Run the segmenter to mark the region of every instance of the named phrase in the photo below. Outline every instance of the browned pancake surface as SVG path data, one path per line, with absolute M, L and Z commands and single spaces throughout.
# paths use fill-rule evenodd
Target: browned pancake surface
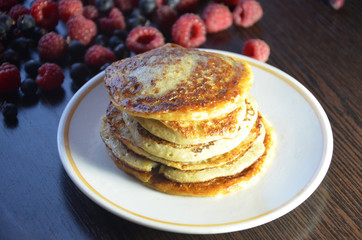
M 251 89 L 252 79 L 252 73 L 250 67 L 244 62 L 224 55 L 192 49 L 188 49 L 172 44 L 167 44 L 162 47 L 114 63 L 106 69 L 104 81 L 111 99 L 117 107 L 134 116 L 164 120 L 196 120 L 213 118 L 223 113 L 228 113 L 237 108 L 244 100 L 246 94 Z

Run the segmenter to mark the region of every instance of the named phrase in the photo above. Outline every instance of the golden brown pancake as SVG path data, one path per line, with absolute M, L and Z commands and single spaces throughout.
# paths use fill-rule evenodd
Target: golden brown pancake
M 129 149 L 136 153 L 145 157 L 151 160 L 177 169 L 186 170 L 197 170 L 201 169 L 212 168 L 234 161 L 235 158 L 244 153 L 251 147 L 253 143 L 256 139 L 261 133 L 260 129 L 261 127 L 261 114 L 257 119 L 253 127 L 246 138 L 236 147 L 230 151 L 220 155 L 218 155 L 202 161 L 193 162 L 189 163 L 185 162 L 169 161 L 169 160 L 152 155 L 142 149 L 135 144 L 131 134 L 126 126 L 121 114 L 120 114 L 119 110 L 114 107 L 113 104 L 110 104 L 107 110 L 106 118 L 112 135 L 113 135 L 120 141 Z
M 183 145 L 205 143 L 225 138 L 234 138 L 238 131 L 241 123 L 245 117 L 247 109 L 247 104 L 245 103 L 233 111 L 213 119 L 195 121 L 191 120 L 187 121 L 166 121 L 136 117 L 133 118 L 144 128 L 152 134 L 167 141 Z
M 104 84 L 108 91 L 110 102 L 103 121 L 100 134 L 109 152 L 110 156 L 118 167 L 138 179 L 147 186 L 165 193 L 188 196 L 211 196 L 233 192 L 257 180 L 267 168 L 275 153 L 276 147 L 274 130 L 258 111 L 257 102 L 249 94 L 253 80 L 253 76 L 250 66 L 242 60 L 225 55 L 186 48 L 173 44 L 167 44 L 159 48 L 114 63 L 105 70 Z
M 114 153 L 112 148 L 107 145 L 111 157 L 117 166 L 118 167 L 127 173 L 137 178 L 147 186 L 159 191 L 171 194 L 187 196 L 212 196 L 224 194 L 236 191 L 257 180 L 268 167 L 272 158 L 273 158 L 276 150 L 276 139 L 274 131 L 270 124 L 263 118 L 262 122 L 265 127 L 266 133 L 263 143 L 265 149 L 264 153 L 251 164 L 251 165 L 240 172 L 230 176 L 214 178 L 208 181 L 188 183 L 182 183 L 168 179 L 160 171 L 157 166 L 148 171 L 142 171 L 132 165 L 128 160 L 129 157 L 135 158 L 139 157 L 139 161 L 146 159 L 130 151 L 123 158 L 118 158 Z M 102 140 L 107 139 L 108 135 L 104 134 L 107 125 L 107 121 L 105 119 L 101 132 Z
M 133 116 L 170 121 L 212 119 L 224 114 L 230 113 L 241 105 L 252 86 L 253 76 L 250 66 L 241 60 L 220 54 L 185 48 L 174 44 L 167 44 L 161 47 L 114 63 L 106 69 L 104 82 L 111 100 L 117 108 Z
M 257 118 L 258 112 L 255 110 L 245 118 L 246 120 L 242 122 L 235 137 L 231 139 L 224 138 L 206 143 L 187 145 L 181 145 L 166 141 L 151 134 L 141 126 L 138 122 L 125 112 L 122 112 L 125 123 L 132 136 L 135 145 L 141 148 L 145 151 L 155 156 L 172 161 L 183 162 L 187 163 L 196 162 L 210 158 L 227 152 L 238 146 L 247 136 L 252 128 Z

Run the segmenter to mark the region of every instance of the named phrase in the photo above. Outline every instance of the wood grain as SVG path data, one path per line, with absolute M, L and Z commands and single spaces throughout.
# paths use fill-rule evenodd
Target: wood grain
M 6 123 L 1 116 L 0 130 L 0 239 L 174 239 L 334 239 L 362 239 L 361 228 L 361 169 L 362 67 L 362 5 L 360 0 L 349 0 L 341 10 L 336 11 L 331 8 L 326 0 L 283 0 L 277 1 L 259 0 L 265 12 L 262 20 L 248 30 L 234 26 L 223 32 L 208 36 L 208 41 L 201 47 L 225 50 L 240 53 L 243 43 L 249 38 L 259 38 L 264 40 L 271 46 L 271 55 L 268 63 L 293 76 L 312 92 L 326 111 L 332 126 L 334 138 L 334 154 L 328 173 L 319 187 L 307 200 L 294 210 L 280 218 L 264 225 L 243 231 L 213 235 L 189 235 L 158 231 L 129 222 L 106 211 L 87 198 L 73 183 L 64 171 L 58 156 L 56 138 L 58 124 L 62 111 L 76 90 L 72 84 L 68 73 L 62 89 L 52 94 L 42 94 L 32 102 L 25 101 L 19 96 L 8 97 L 1 96 L 1 102 L 8 101 L 18 102 L 19 108 L 18 122 L 14 124 Z

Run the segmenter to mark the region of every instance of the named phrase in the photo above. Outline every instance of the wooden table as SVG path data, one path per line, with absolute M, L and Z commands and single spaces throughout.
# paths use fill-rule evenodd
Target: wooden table
M 268 63 L 293 76 L 312 92 L 326 111 L 332 126 L 334 137 L 334 153 L 328 173 L 319 187 L 304 203 L 289 213 L 267 224 L 243 231 L 214 235 L 189 235 L 158 231 L 129 222 L 106 211 L 87 198 L 71 181 L 62 166 L 57 148 L 57 129 L 60 117 L 66 105 L 76 90 L 71 83 L 69 72 L 65 68 L 66 78 L 61 90 L 49 95 L 41 93 L 38 100 L 31 103 L 24 102 L 19 98 L 13 99 L 19 105 L 18 123 L 14 125 L 5 123 L 1 115 L 0 131 L 0 239 L 244 239 L 361 239 L 361 153 L 362 57 L 362 5 L 360 0 L 349 0 L 341 10 L 335 11 L 328 4 L 326 0 L 285 0 L 275 1 L 259 0 L 264 10 L 264 15 L 261 21 L 249 29 L 244 29 L 233 26 L 224 32 L 208 36 L 208 41 L 201 47 L 225 50 L 240 53 L 243 43 L 249 38 L 259 38 L 264 40 L 271 46 L 271 55 Z

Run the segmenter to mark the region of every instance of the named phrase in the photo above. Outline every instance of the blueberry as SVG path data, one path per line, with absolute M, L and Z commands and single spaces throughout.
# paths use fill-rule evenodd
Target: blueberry
M 25 32 L 28 31 L 32 30 L 35 26 L 36 25 L 35 20 L 31 15 L 26 14 L 19 17 L 17 21 L 17 27 L 21 30 Z
M 86 52 L 86 46 L 79 41 L 75 40 L 72 40 L 69 45 L 67 49 L 68 54 L 71 58 L 71 59 L 75 61 L 80 60 L 82 60 Z
M 89 70 L 86 64 L 82 63 L 75 63 L 71 65 L 70 71 L 70 75 L 73 81 L 79 86 L 83 85 L 87 80 L 87 79 L 89 76 Z
M 167 5 L 171 8 L 175 9 L 179 3 L 181 1 L 179 0 L 165 0 L 167 1 Z
M 121 43 L 117 45 L 113 50 L 117 58 L 117 59 L 121 60 L 120 59 L 126 58 L 130 56 L 130 52 L 129 50 L 124 43 Z
M 18 112 L 17 106 L 14 104 L 10 103 L 6 103 L 3 107 L 2 111 L 4 118 L 9 120 L 16 119 Z
M 94 40 L 93 44 L 96 45 L 100 45 L 106 47 L 108 43 L 108 37 L 102 34 L 99 34 L 99 36 L 98 34 Z
M 109 48 L 113 49 L 114 47 L 121 43 L 122 43 L 122 39 L 117 36 L 111 36 L 109 39 L 108 44 Z
M 28 61 L 24 64 L 24 67 L 26 73 L 27 73 L 29 77 L 34 78 L 38 75 L 38 69 L 40 68 L 41 64 L 41 63 L 35 60 L 30 60 Z
M 148 16 L 156 9 L 157 5 L 155 1 L 156 0 L 140 0 L 139 5 L 139 9 L 140 7 L 141 12 L 147 16 Z
M 0 22 L 0 41 L 5 40 L 7 37 L 7 33 L 5 24 Z
M 116 36 L 117 36 L 123 40 L 125 40 L 127 37 L 128 33 L 124 30 L 120 30 L 116 29 L 115 31 L 114 29 L 113 35 Z
M 29 49 L 31 45 L 31 43 L 30 39 L 23 37 L 19 37 L 11 42 L 11 48 L 16 51 L 23 56 L 24 52 L 25 54 L 29 53 Z
M 30 78 L 25 78 L 27 79 L 23 80 L 20 87 L 22 92 L 23 92 L 25 96 L 33 96 L 35 95 L 38 88 L 38 86 L 34 80 Z
M 130 30 L 134 28 L 139 26 L 143 26 L 144 22 L 145 21 L 143 21 L 138 18 L 129 18 L 127 22 L 127 29 Z
M 20 58 L 19 54 L 15 51 L 12 49 L 10 48 L 6 50 L 2 53 L 3 55 L 2 57 L 5 62 L 8 62 L 17 66 L 19 66 L 20 62 Z
M 96 0 L 95 3 L 96 8 L 101 12 L 105 12 L 111 9 L 114 5 L 113 0 Z
M 3 14 L 4 15 L 0 15 L 0 23 L 3 23 L 5 28 L 5 31 L 8 32 L 10 31 L 13 24 L 13 21 L 11 17 L 7 15 Z
M 130 18 L 136 18 L 140 20 L 141 22 L 145 22 L 146 20 L 146 18 L 143 14 L 139 8 L 135 8 L 130 15 Z
M 46 29 L 35 26 L 30 33 L 31 34 L 29 34 L 32 39 L 37 42 L 39 41 L 41 37 L 48 33 L 48 31 Z

